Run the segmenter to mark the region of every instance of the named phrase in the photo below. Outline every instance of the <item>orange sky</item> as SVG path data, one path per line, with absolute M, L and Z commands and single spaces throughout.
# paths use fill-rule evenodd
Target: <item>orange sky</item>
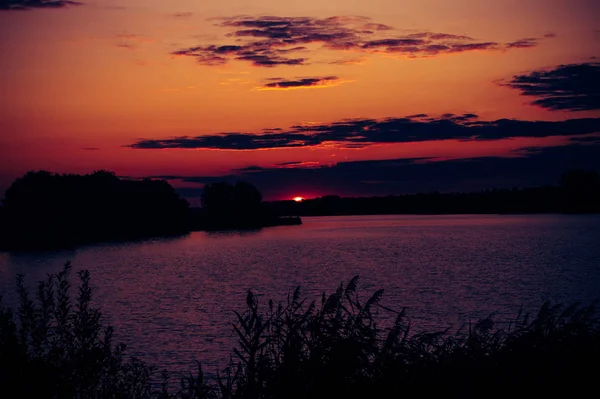
M 329 123 L 349 118 L 393 118 L 422 113 L 431 115 L 475 113 L 484 121 L 502 119 L 561 121 L 566 119 L 600 117 L 598 109 L 578 112 L 550 110 L 534 105 L 517 90 L 497 84 L 515 75 L 562 64 L 582 63 L 600 55 L 600 41 L 597 24 L 600 2 L 589 0 L 368 0 L 305 0 L 301 2 L 266 0 L 171 0 L 129 0 L 85 1 L 83 5 L 21 11 L 0 11 L 0 189 L 30 168 L 82 173 L 102 168 L 133 177 L 153 175 L 212 176 L 249 166 L 268 167 L 291 160 L 327 165 L 342 161 L 422 157 L 457 158 L 506 155 L 520 147 L 551 146 L 566 142 L 562 137 L 510 139 L 491 142 L 432 141 L 373 145 L 358 149 L 326 144 L 311 146 L 259 150 L 195 149 L 146 150 L 127 147 L 140 139 L 158 140 L 179 136 L 198 136 L 228 132 L 250 133 L 308 123 Z M 256 19 L 263 16 L 326 18 L 336 16 L 363 17 L 360 24 L 384 24 L 394 29 L 373 32 L 373 40 L 430 32 L 468 36 L 475 42 L 509 43 L 528 38 L 537 39 L 532 47 L 459 52 L 420 57 L 363 48 L 331 49 L 321 42 L 310 42 L 294 56 L 308 59 L 306 64 L 263 67 L 229 57 L 224 65 L 201 65 L 194 57 L 176 56 L 171 53 L 196 46 L 240 44 L 247 37 L 228 36 L 238 28 L 223 26 L 223 19 L 243 15 Z M 337 77 L 317 88 L 288 90 L 263 90 L 271 79 L 292 80 L 307 77 Z

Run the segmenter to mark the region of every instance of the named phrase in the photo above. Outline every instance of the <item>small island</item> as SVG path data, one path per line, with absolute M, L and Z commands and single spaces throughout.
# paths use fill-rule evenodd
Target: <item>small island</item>
M 297 225 L 303 223 L 299 217 L 284 215 L 277 215 L 268 208 L 262 200 L 262 195 L 256 187 L 249 183 L 243 181 L 239 181 L 233 185 L 227 182 L 221 182 L 204 185 L 201 199 L 201 208 L 190 208 L 190 230 L 252 229 L 285 225 Z
M 30 250 L 67 248 L 82 244 L 111 241 L 123 241 L 154 237 L 183 235 L 195 230 L 205 230 L 261 228 L 286 224 L 301 224 L 300 218 L 277 217 L 264 207 L 261 193 L 249 183 L 239 182 L 233 186 L 226 183 L 206 185 L 202 200 L 203 208 L 191 209 L 188 204 L 166 180 L 144 179 L 137 180 L 120 178 L 110 171 L 101 170 L 85 175 L 52 173 L 47 171 L 32 171 L 15 180 L 6 192 L 0 208 L 0 250 Z

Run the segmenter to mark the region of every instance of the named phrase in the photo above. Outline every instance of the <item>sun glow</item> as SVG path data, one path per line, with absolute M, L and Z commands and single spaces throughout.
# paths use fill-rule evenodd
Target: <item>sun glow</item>
M 295 197 L 292 199 L 296 202 L 300 202 L 304 201 L 304 198 L 299 196 Z

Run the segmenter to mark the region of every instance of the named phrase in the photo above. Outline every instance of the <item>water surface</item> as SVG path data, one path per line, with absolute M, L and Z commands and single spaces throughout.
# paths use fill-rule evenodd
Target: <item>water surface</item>
M 96 290 L 96 299 L 110 323 L 116 327 L 118 339 L 128 344 L 129 352 L 171 370 L 183 371 L 193 367 L 196 359 L 209 364 L 209 368 L 226 363 L 233 341 L 231 330 L 232 310 L 242 310 L 247 289 L 255 290 L 264 305 L 268 298 L 283 300 L 288 292 L 300 285 L 304 294 L 316 298 L 324 291 L 331 292 L 342 282 L 360 274 L 363 296 L 385 288 L 383 304 L 396 309 L 406 307 L 416 329 L 459 327 L 464 323 L 496 311 L 501 321 L 515 314 L 521 305 L 528 309 L 537 308 L 544 300 L 589 302 L 600 297 L 600 215 L 565 216 L 567 215 L 485 216 L 368 216 L 305 218 L 303 226 L 284 226 L 255 231 L 219 233 L 196 232 L 182 238 L 87 246 L 71 251 L 28 253 L 0 253 L 0 293 L 14 299 L 12 287 L 17 273 L 25 272 L 29 284 L 59 270 L 65 261 L 72 260 L 74 269 L 89 268 Z

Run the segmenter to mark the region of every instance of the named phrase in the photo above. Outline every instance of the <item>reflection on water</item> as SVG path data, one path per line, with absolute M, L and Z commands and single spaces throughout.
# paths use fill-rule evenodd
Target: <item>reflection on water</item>
M 0 292 L 14 301 L 12 286 L 17 272 L 24 271 L 30 284 L 60 269 L 64 261 L 71 260 L 75 269 L 88 268 L 97 289 L 96 300 L 111 323 L 117 327 L 117 337 L 127 343 L 131 354 L 143 354 L 144 359 L 173 370 L 188 369 L 196 358 L 210 365 L 226 363 L 233 341 L 231 331 L 232 311 L 242 309 L 246 290 L 252 288 L 266 304 L 266 297 L 281 299 L 299 284 L 306 295 L 316 298 L 323 291 L 332 292 L 340 282 L 360 274 L 364 296 L 380 288 L 386 289 L 383 304 L 393 308 L 406 307 L 416 329 L 458 327 L 469 320 L 498 310 L 502 319 L 515 314 L 519 305 L 534 309 L 547 299 L 565 302 L 594 300 L 600 292 L 600 217 L 585 215 L 487 216 L 381 216 L 304 218 L 304 225 L 235 232 L 196 232 L 184 237 L 87 246 L 76 250 L 32 253 L 0 253 Z
M 219 231 L 208 231 L 204 233 L 207 238 L 235 237 L 242 237 L 255 235 L 259 234 L 264 230 L 261 228 L 256 228 L 252 229 L 233 230 Z

